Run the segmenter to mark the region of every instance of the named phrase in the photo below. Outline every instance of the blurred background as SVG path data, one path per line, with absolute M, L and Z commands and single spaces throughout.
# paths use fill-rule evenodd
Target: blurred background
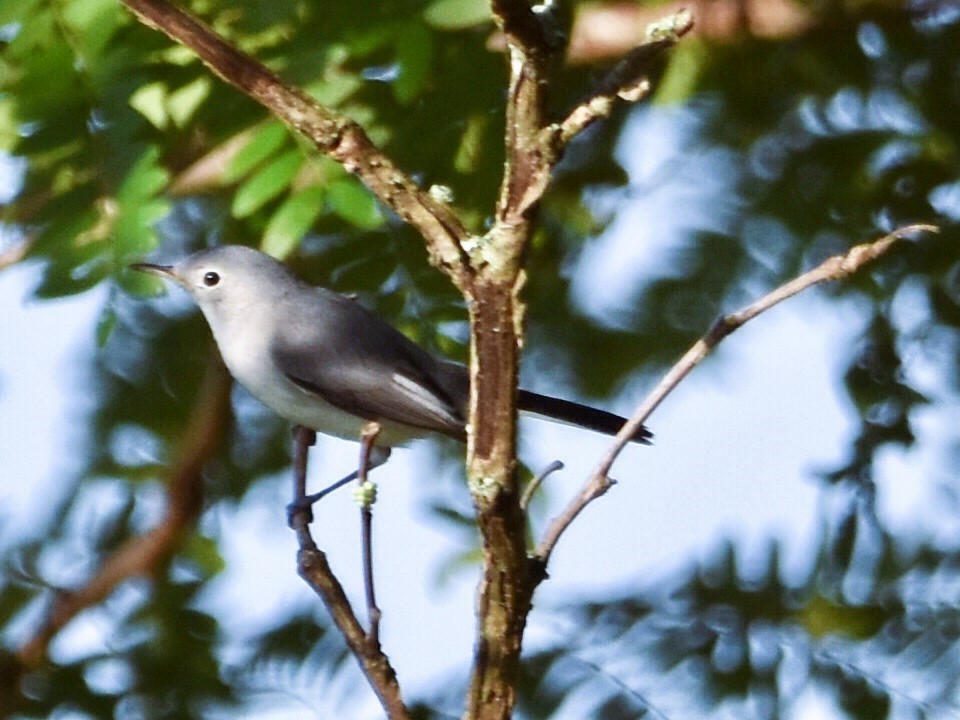
M 715 320 L 829 257 L 908 222 L 937 223 L 940 235 L 915 237 L 848 282 L 825 285 L 779 306 L 732 336 L 650 419 L 655 445 L 629 448 L 612 471 L 619 485 L 585 512 L 560 543 L 529 620 L 518 718 L 960 718 L 960 374 L 960 5 L 944 0 L 702 0 L 690 3 L 697 27 L 657 67 L 654 98 L 590 129 L 571 147 L 544 201 L 528 267 L 524 386 L 629 414 L 662 373 Z M 453 287 L 427 263 L 423 242 L 345 172 L 211 74 L 188 52 L 134 21 L 114 0 L 0 0 L 0 670 L 0 714 L 17 718 L 373 718 L 382 712 L 318 601 L 295 574 L 295 541 L 284 520 L 289 490 L 290 429 L 216 371 L 208 329 L 184 294 L 125 268 L 143 257 L 163 261 L 221 242 L 254 245 L 286 258 L 305 279 L 359 296 L 425 347 L 465 359 L 465 311 Z M 313 3 L 302 0 L 192 0 L 184 3 L 230 40 L 323 102 L 355 118 L 421 185 L 443 184 L 473 231 L 487 228 L 501 170 L 505 60 L 485 0 Z M 420 718 L 459 717 L 471 653 L 478 547 L 458 444 L 436 440 L 399 450 L 376 475 L 375 548 L 383 643 Z M 544 20 L 569 47 L 554 73 L 550 112 L 560 118 L 656 20 L 677 8 L 667 2 L 545 4 Z M 556 458 L 567 465 L 545 483 L 530 512 L 535 535 L 578 489 L 610 441 L 580 430 L 531 419 L 522 421 L 521 458 L 534 474 Z M 358 608 L 362 607 L 358 513 L 347 489 L 321 503 L 313 531 Z M 49 624 L 112 556 L 146 546 L 143 537 L 171 540 L 153 556 L 135 556 L 150 572 L 127 581 L 61 627 Z M 316 489 L 356 467 L 357 444 L 322 438 L 311 454 L 310 485 Z

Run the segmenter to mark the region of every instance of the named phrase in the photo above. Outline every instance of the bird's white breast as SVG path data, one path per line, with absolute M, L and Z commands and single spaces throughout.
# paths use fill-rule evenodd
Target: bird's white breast
M 331 404 L 318 395 L 295 384 L 275 365 L 270 348 L 271 335 L 262 331 L 263 325 L 257 321 L 256 310 L 251 308 L 251 313 L 245 315 L 241 321 L 226 325 L 208 319 L 226 366 L 235 379 L 260 401 L 283 418 L 321 433 L 358 441 L 367 420 L 344 411 Z M 408 427 L 381 421 L 382 431 L 377 444 L 388 446 L 399 444 L 424 434 Z

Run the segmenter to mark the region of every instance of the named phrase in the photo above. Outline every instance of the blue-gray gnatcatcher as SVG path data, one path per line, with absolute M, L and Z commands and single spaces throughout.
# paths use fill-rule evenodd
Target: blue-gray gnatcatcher
M 224 246 L 192 254 L 174 265 L 136 264 L 130 267 L 171 279 L 188 291 L 208 321 L 225 363 L 234 378 L 269 408 L 289 421 L 323 433 L 357 440 L 368 421 L 375 421 L 382 427 L 375 444 L 381 451 L 432 432 L 465 441 L 469 393 L 469 373 L 464 365 L 433 356 L 353 298 L 301 282 L 286 266 L 266 254 L 241 246 Z M 519 409 L 608 434 L 616 434 L 626 421 L 620 416 L 580 404 L 520 389 L 518 399 Z M 650 434 L 644 427 L 632 439 L 637 442 L 649 442 Z

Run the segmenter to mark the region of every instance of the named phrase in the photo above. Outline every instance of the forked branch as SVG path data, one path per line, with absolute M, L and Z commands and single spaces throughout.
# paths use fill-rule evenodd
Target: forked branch
M 613 443 L 581 491 L 550 524 L 536 552 L 536 558 L 545 565 L 562 534 L 588 504 L 605 493 L 614 484 L 608 473 L 622 450 L 655 409 L 704 358 L 726 337 L 749 321 L 784 300 L 807 288 L 826 281 L 845 279 L 885 253 L 901 238 L 921 232 L 938 232 L 937 226 L 919 224 L 902 227 L 875 241 L 855 246 L 845 254 L 832 257 L 813 269 L 784 284 L 763 297 L 734 313 L 721 317 L 677 362 L 643 401 L 617 435 Z

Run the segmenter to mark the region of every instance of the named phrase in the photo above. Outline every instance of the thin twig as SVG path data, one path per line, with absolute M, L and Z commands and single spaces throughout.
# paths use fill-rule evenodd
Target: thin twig
M 598 120 L 609 117 L 619 101 L 634 103 L 647 96 L 652 87 L 647 75 L 653 62 L 668 49 L 674 46 L 681 37 L 693 28 L 693 17 L 688 11 L 681 11 L 663 21 L 669 24 L 671 31 L 638 46 L 625 56 L 601 81 L 594 90 L 590 97 L 578 104 L 563 121 L 547 128 L 547 132 L 553 134 L 553 141 L 558 150 L 563 148 L 584 129 Z
M 526 511 L 535 493 L 545 479 L 553 473 L 561 470 L 565 467 L 563 462 L 559 460 L 554 460 L 549 464 L 537 475 L 532 479 L 525 489 L 520 501 L 520 507 L 522 511 Z
M 960 720 L 960 711 L 954 708 L 946 707 L 942 704 L 936 705 L 899 689 L 876 673 L 869 672 L 864 668 L 849 660 L 845 660 L 825 649 L 820 649 L 813 653 L 813 662 L 821 662 L 843 670 L 862 679 L 867 685 L 879 687 L 889 696 L 902 699 L 922 711 L 924 716 L 933 717 L 945 711 L 948 716 Z M 802 652 L 807 652 L 808 648 L 804 648 Z M 791 643 L 792 646 L 799 643 Z
M 353 610 L 341 584 L 334 574 L 324 553 L 317 548 L 309 529 L 311 514 L 309 504 L 304 503 L 308 449 L 315 439 L 315 432 L 297 425 L 294 431 L 294 500 L 290 507 L 290 522 L 298 538 L 298 573 L 322 600 L 379 700 L 390 720 L 411 720 L 411 716 L 403 701 L 394 669 L 379 647 L 368 642 L 367 635 Z
M 597 675 L 605 679 L 615 686 L 624 694 L 630 697 L 643 708 L 643 712 L 637 716 L 638 720 L 648 713 L 661 720 L 670 720 L 669 716 L 661 710 L 642 693 L 629 686 L 621 679 L 612 673 L 605 670 L 596 663 L 581 656 L 575 654 L 568 656 L 574 661 L 581 663 L 593 671 Z
M 510 72 L 505 113 L 505 145 L 506 159 L 496 211 L 496 226 L 491 236 L 497 239 L 501 255 L 517 270 L 522 246 L 528 234 L 524 229 L 529 223 L 528 211 L 539 199 L 548 184 L 554 159 L 539 151 L 540 135 L 545 124 L 544 114 L 547 67 L 549 48 L 542 30 L 542 22 L 526 0 L 493 0 L 491 5 L 495 21 L 506 37 Z
M 696 342 L 666 374 L 618 433 L 612 445 L 580 492 L 550 524 L 536 552 L 536 558 L 546 565 L 559 538 L 580 512 L 591 502 L 605 493 L 615 483 L 608 476 L 611 467 L 623 449 L 649 416 L 691 371 L 727 336 L 764 311 L 807 288 L 825 281 L 844 279 L 856 272 L 864 265 L 886 253 L 894 243 L 904 236 L 919 232 L 939 232 L 936 226 L 918 224 L 901 228 L 875 241 L 856 246 L 843 255 L 831 257 L 812 270 L 788 282 L 737 312 L 720 318 L 701 339 Z
M 380 648 L 379 635 L 379 627 L 382 614 L 376 601 L 373 565 L 372 540 L 372 506 L 376 499 L 368 495 L 367 477 L 370 464 L 370 455 L 381 429 L 379 423 L 371 421 L 366 424 L 361 434 L 361 450 L 358 477 L 358 483 L 362 497 L 361 508 L 362 543 L 362 556 L 364 587 L 369 620 L 368 641 L 376 647 Z

